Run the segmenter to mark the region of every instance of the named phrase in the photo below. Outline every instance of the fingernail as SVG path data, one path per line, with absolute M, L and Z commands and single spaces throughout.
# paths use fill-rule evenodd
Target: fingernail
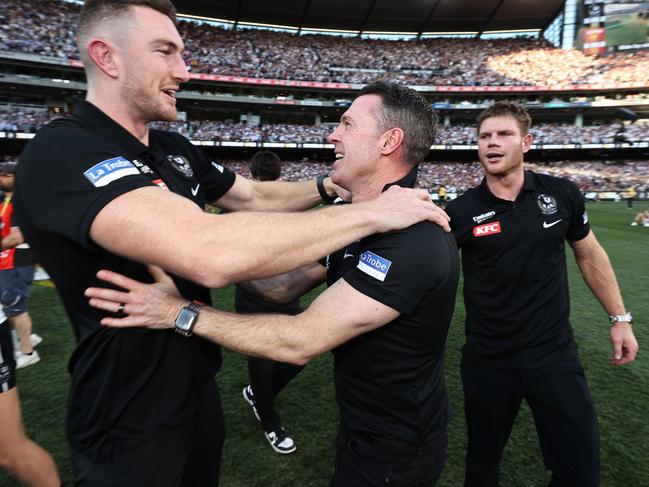
M 621 355 L 616 355 L 615 358 L 616 360 L 620 360 L 621 359 Z

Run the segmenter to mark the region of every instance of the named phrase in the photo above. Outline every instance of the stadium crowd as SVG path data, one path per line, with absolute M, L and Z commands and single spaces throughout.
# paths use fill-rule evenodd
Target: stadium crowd
M 155 123 L 152 127 L 178 132 L 193 140 L 212 140 L 220 142 L 266 142 L 289 143 L 325 143 L 327 137 L 335 127 L 330 124 L 316 125 L 274 124 L 249 124 L 244 122 L 191 120 L 168 123 Z M 621 142 L 649 142 L 649 125 L 612 123 L 579 127 L 568 124 L 540 124 L 533 126 L 534 143 L 538 145 L 553 144 L 599 144 Z M 0 131 L 34 132 L 53 117 L 44 110 L 29 110 L 6 105 L 0 105 Z M 476 132 L 473 126 L 456 125 L 449 127 L 440 127 L 436 140 L 437 144 L 471 145 L 476 143 Z
M 583 191 L 623 191 L 632 186 L 638 191 L 649 191 L 649 161 L 627 161 L 615 163 L 596 161 L 562 161 L 548 163 L 530 162 L 526 163 L 527 168 L 534 171 L 570 179 Z M 434 192 L 441 186 L 445 187 L 449 193 L 460 193 L 480 183 L 483 176 L 483 171 L 478 163 L 437 162 L 420 164 L 419 170 L 418 187 Z M 289 181 L 313 180 L 317 175 L 331 173 L 331 165 L 327 163 L 302 161 L 283 163 L 282 179 Z M 239 161 L 225 161 L 225 166 L 249 178 L 248 163 Z
M 649 85 L 649 51 L 616 54 L 604 57 L 588 56 L 579 51 L 558 49 L 543 40 L 533 39 L 478 40 L 470 39 L 374 40 L 318 35 L 299 35 L 263 30 L 241 29 L 234 31 L 207 24 L 180 20 L 179 29 L 186 43 L 186 61 L 194 73 L 327 82 L 367 83 L 380 78 L 410 84 L 477 86 L 507 86 L 544 85 L 558 88 L 578 84 L 628 83 L 637 86 Z M 41 55 L 66 60 L 79 58 L 72 35 L 80 7 L 76 4 L 59 1 L 6 0 L 0 12 L 0 50 Z

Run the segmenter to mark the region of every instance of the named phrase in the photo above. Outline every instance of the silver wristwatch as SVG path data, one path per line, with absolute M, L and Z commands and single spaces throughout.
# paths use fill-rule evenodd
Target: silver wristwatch
M 192 335 L 193 328 L 198 318 L 199 312 L 204 305 L 202 303 L 195 301 L 191 301 L 187 306 L 183 307 L 176 318 L 174 330 L 181 335 L 188 337 Z
M 609 318 L 612 325 L 619 322 L 628 322 L 629 324 L 633 324 L 633 318 L 630 312 L 625 313 L 627 314 L 621 315 L 610 315 Z

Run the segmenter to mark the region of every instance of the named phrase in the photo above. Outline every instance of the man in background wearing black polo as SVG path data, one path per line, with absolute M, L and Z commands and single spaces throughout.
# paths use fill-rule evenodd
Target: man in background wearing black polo
M 365 237 L 329 255 L 326 260 L 327 289 L 304 312 L 296 316 L 276 315 L 240 315 L 204 308 L 192 332 L 240 352 L 301 364 L 333 348 L 334 360 L 334 380 L 340 416 L 335 470 L 331 485 L 335 487 L 377 487 L 387 485 L 434 487 L 445 461 L 450 410 L 443 379 L 444 346 L 454 307 L 459 271 L 459 257 L 453 237 L 434 224 L 425 221 L 402 230 Z M 335 146 L 336 157 L 332 179 L 352 193 L 352 207 L 378 197 L 393 186 L 414 187 L 419 163 L 423 161 L 434 140 L 437 119 L 428 102 L 413 90 L 397 84 L 377 82 L 363 88 L 329 139 Z M 173 327 L 173 316 L 186 301 L 169 296 L 167 286 L 148 285 L 102 270 L 99 277 L 130 292 L 93 288 L 86 290 L 92 306 L 111 311 L 124 301 L 129 317 L 102 319 L 104 325 L 161 328 Z M 312 287 L 319 279 L 296 272 L 278 278 L 289 299 Z M 325 268 L 320 266 L 320 279 L 325 279 Z M 271 289 L 271 279 L 263 283 Z
M 498 487 L 501 456 L 523 397 L 528 403 L 534 416 L 545 464 L 552 473 L 551 486 L 576 487 L 595 487 L 599 478 L 599 435 L 595 409 L 586 383 L 569 320 L 569 295 L 564 247 L 566 239 L 572 248 L 583 278 L 611 318 L 610 336 L 613 346 L 613 365 L 622 365 L 633 361 L 638 347 L 631 326 L 631 316 L 626 312 L 609 259 L 591 231 L 582 196 L 576 186 L 567 180 L 524 170 L 523 156 L 531 147 L 531 118 L 522 106 L 509 102 L 498 102 L 480 115 L 477 120 L 479 158 L 486 174 L 481 185 L 468 191 L 447 206 L 455 236 L 462 253 L 467 338 L 463 350 L 462 369 L 468 437 L 465 485 Z
M 280 417 L 275 407 L 274 397 L 302 370 L 302 366 L 256 357 L 247 357 L 250 383 L 243 388 L 242 394 L 245 400 L 251 407 L 256 418 L 261 424 L 266 438 L 275 452 L 286 454 L 294 452 L 296 448 L 293 438 L 289 436 L 282 424 Z M 235 291 L 234 307 L 237 312 L 245 314 L 272 313 L 283 313 L 291 315 L 296 315 L 303 311 L 297 297 L 285 303 L 278 303 L 265 299 L 242 285 L 237 285 Z M 256 181 L 272 181 L 277 180 L 281 177 L 282 163 L 278 155 L 270 151 L 260 151 L 253 155 L 250 162 L 250 170 L 252 179 Z

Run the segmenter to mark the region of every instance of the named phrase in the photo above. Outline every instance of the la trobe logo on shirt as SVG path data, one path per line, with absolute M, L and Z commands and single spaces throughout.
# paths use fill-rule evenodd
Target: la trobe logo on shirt
M 114 158 L 108 159 L 94 165 L 83 173 L 86 178 L 96 187 L 103 187 L 114 181 L 126 176 L 141 174 L 132 162 L 120 156 Z
M 386 277 L 392 262 L 370 251 L 364 251 L 359 257 L 359 261 L 357 267 L 359 269 L 363 272 L 377 279 L 382 282 L 384 281 Z

